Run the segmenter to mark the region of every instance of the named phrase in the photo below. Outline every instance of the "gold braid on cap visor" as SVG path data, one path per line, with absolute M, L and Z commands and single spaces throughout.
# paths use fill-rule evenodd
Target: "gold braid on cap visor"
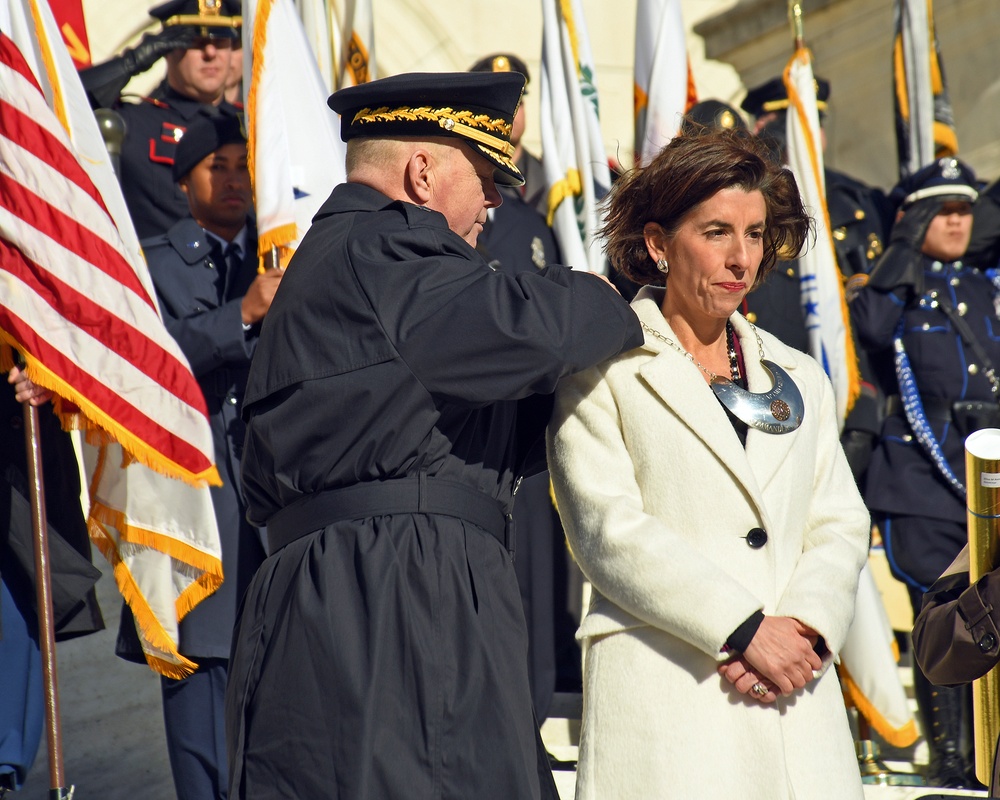
M 203 16 L 197 15 L 176 15 L 169 18 L 162 23 L 164 27 L 176 25 L 180 25 L 202 27 L 210 27 L 229 28 L 236 29 L 242 27 L 242 17 Z
M 485 114 L 477 114 L 468 110 L 456 111 L 449 107 L 434 109 L 427 107 L 410 108 L 402 107 L 391 110 L 387 107 L 374 108 L 363 108 L 352 118 L 352 125 L 378 122 L 415 121 L 426 121 L 435 122 L 446 131 L 475 141 L 501 153 L 509 158 L 514 154 L 514 146 L 506 139 L 488 132 L 495 131 L 509 138 L 512 128 L 512 124 L 501 118 L 493 118 Z

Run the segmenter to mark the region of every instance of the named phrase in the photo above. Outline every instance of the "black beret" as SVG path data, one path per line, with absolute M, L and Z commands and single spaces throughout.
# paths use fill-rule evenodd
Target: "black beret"
M 749 90 L 741 105 L 742 110 L 755 117 L 769 113 L 788 109 L 789 102 L 783 79 L 779 76 Z M 830 92 L 830 83 L 825 79 L 816 77 L 817 109 L 822 112 L 826 110 Z
M 923 167 L 897 184 L 891 192 L 889 198 L 897 208 L 902 209 L 917 201 L 931 197 L 947 200 L 960 200 L 972 203 L 978 198 L 978 184 L 973 170 L 955 157 L 943 157 Z
M 328 100 L 329 106 L 341 115 L 341 137 L 345 141 L 360 137 L 458 137 L 495 165 L 495 182 L 504 185 L 521 186 L 525 181 L 512 160 L 514 148 L 510 141 L 512 123 L 525 83 L 525 76 L 516 72 L 466 73 L 407 73 L 345 88 L 334 93 Z
M 174 181 L 178 181 L 186 175 L 207 156 L 226 144 L 237 143 L 246 144 L 246 136 L 242 121 L 238 115 L 213 108 L 200 110 L 181 138 L 176 148 L 172 170 Z
M 516 55 L 509 53 L 497 53 L 480 59 L 469 68 L 469 72 L 516 72 L 525 76 L 526 84 L 530 82 L 530 74 L 524 61 Z
M 704 130 L 747 130 L 747 125 L 739 111 L 724 102 L 713 99 L 708 99 L 695 104 L 684 116 L 681 122 L 680 131 L 681 135 L 694 133 Z
M 241 3 L 237 0 L 169 0 L 150 9 L 149 15 L 162 21 L 163 27 L 181 25 L 200 29 L 199 36 L 240 40 L 242 23 L 241 12 Z

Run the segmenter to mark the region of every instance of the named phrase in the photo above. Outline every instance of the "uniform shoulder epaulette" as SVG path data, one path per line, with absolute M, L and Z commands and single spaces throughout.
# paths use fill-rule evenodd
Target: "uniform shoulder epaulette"
M 170 108 L 170 105 L 164 101 L 152 97 L 144 96 L 139 98 L 141 102 L 147 103 L 159 108 L 167 109 Z
M 171 244 L 167 233 L 162 233 L 151 237 L 145 238 L 140 241 L 140 247 L 144 252 L 153 248 Z

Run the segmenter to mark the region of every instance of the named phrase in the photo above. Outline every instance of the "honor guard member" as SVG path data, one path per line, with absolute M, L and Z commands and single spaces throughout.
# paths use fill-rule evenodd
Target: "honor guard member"
M 544 465 L 543 433 L 558 379 L 641 343 L 641 328 L 625 302 L 602 277 L 552 264 L 513 275 L 491 268 L 475 247 L 489 209 L 502 201 L 495 184 L 520 185 L 509 136 L 525 77 L 512 73 L 404 74 L 340 90 L 329 98 L 347 144 L 347 182 L 334 188 L 293 257 L 263 328 L 250 375 L 245 412 L 248 428 L 242 476 L 252 522 L 268 525 L 269 556 L 246 593 L 230 666 L 227 718 L 232 798 L 361 798 L 454 797 L 502 800 L 558 796 L 531 709 L 524 619 L 512 562 L 516 539 L 508 522 L 516 483 Z
M 120 159 L 120 184 L 133 223 L 140 240 L 163 233 L 189 213 L 187 200 L 174 181 L 171 169 L 178 143 L 202 106 L 234 108 L 223 100 L 232 49 L 241 47 L 240 1 L 236 0 L 170 0 L 151 9 L 149 14 L 163 23 L 161 31 L 145 36 L 138 46 L 109 61 L 80 72 L 93 106 L 114 108 L 124 119 L 126 131 Z M 162 56 L 166 63 L 166 77 L 148 97 L 139 98 L 137 102 L 122 102 L 118 95 L 132 76 L 150 68 Z
M 523 97 L 513 124 L 510 139 L 514 150 L 513 161 L 524 179 L 524 184 L 519 187 L 513 187 L 522 197 L 527 205 L 533 208 L 545 218 L 548 213 L 548 186 L 541 158 L 530 152 L 521 142 L 526 126 L 526 113 Z M 511 53 L 498 53 L 484 57 L 470 67 L 470 72 L 515 72 L 525 76 L 525 96 L 530 82 L 530 74 L 526 64 L 522 59 Z
M 557 684 L 557 662 L 574 686 L 572 691 L 581 692 L 580 651 L 575 639 L 576 622 L 569 613 L 565 538 L 551 499 L 548 472 L 544 471 L 525 480 L 519 488 L 514 505 L 513 518 L 522 538 L 515 565 L 528 632 L 529 675 L 536 715 L 540 723 L 546 718 Z M 500 185 L 496 188 L 504 200 L 499 207 L 489 209 L 476 248 L 491 266 L 512 275 L 560 263 L 558 247 L 553 233 L 544 216 L 529 204 L 520 187 Z M 530 77 L 523 61 L 514 54 L 496 54 L 479 60 L 470 68 L 470 72 L 517 72 L 524 75 L 527 87 Z M 534 159 L 541 171 L 541 162 L 521 147 L 522 161 L 517 160 L 518 145 L 525 126 L 523 95 L 512 125 L 511 142 L 515 147 L 515 163 L 520 167 Z
M 915 616 L 925 591 L 951 563 L 967 541 L 964 439 L 975 429 L 1000 426 L 1000 380 L 994 371 L 1000 360 L 997 276 L 994 270 L 983 271 L 964 260 L 972 229 L 971 207 L 978 194 L 972 169 L 950 156 L 935 161 L 898 184 L 891 195 L 900 205 L 888 248 L 850 305 L 857 340 L 868 350 L 887 401 L 885 418 L 867 476 L 865 498 L 881 531 L 893 576 L 907 584 Z M 933 686 L 915 665 L 914 686 L 924 732 L 930 747 L 929 775 L 932 785 L 956 788 L 975 785 L 971 776 L 968 689 Z
M 80 476 L 72 440 L 48 402 L 52 395 L 31 382 L 16 366 L 0 376 L 0 798 L 21 788 L 36 756 L 45 726 L 45 702 L 39 634 L 29 458 L 25 437 L 22 401 L 38 406 L 38 445 L 43 453 L 41 478 L 44 484 L 54 634 L 57 642 L 103 630 L 104 624 L 94 588 L 102 573 L 91 562 L 91 545 L 80 501 Z M 5 345 L 0 348 L 0 363 L 7 367 L 12 351 Z
M 231 639 L 240 599 L 265 554 L 259 530 L 247 522 L 239 475 L 245 427 L 240 416 L 250 363 L 262 323 L 281 278 L 281 268 L 258 274 L 257 237 L 251 214 L 252 199 L 245 136 L 237 116 L 208 108 L 196 114 L 176 151 L 172 172 L 189 203 L 190 215 L 173 225 L 165 234 L 141 242 L 166 326 L 188 360 L 205 397 L 215 448 L 215 460 L 224 485 L 209 488 L 222 547 L 223 585 L 181 620 L 178 647 L 182 654 L 199 665 L 196 673 L 182 680 L 161 678 L 166 738 L 178 800 L 218 800 L 227 796 L 227 768 L 224 721 L 225 686 Z M 124 606 L 117 651 L 121 657 L 145 663 L 130 611 Z
M 891 216 L 890 205 L 883 192 L 829 167 L 824 170 L 827 206 L 837 262 L 843 276 L 849 281 L 854 275 L 868 275 L 881 255 Z M 781 263 L 770 275 L 767 283 L 748 295 L 744 312 L 748 318 L 795 348 L 809 352 L 809 338 L 802 306 L 799 266 L 797 259 Z M 845 423 L 842 442 L 855 477 L 861 484 L 880 427 L 882 402 L 864 354 L 860 352 L 861 392 Z M 786 160 L 788 98 L 783 79 L 779 76 L 749 90 L 740 107 L 754 118 L 754 133 L 770 140 L 778 158 Z M 821 128 L 822 148 L 826 147 L 824 125 L 828 111 L 830 82 L 816 77 L 817 103 Z

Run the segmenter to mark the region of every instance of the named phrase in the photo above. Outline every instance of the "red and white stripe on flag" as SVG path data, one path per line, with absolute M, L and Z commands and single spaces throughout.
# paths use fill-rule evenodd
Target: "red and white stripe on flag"
M 221 547 L 208 484 L 219 483 L 210 428 L 202 395 L 183 354 L 165 328 L 156 306 L 151 281 L 95 118 L 46 0 L 0 0 L 0 370 L 10 367 L 10 344 L 26 356 L 29 377 L 57 394 L 56 407 L 65 424 L 88 430 L 83 450 L 90 501 L 88 527 L 92 539 L 112 565 L 117 586 L 132 612 L 148 664 L 159 673 L 179 679 L 197 667 L 180 653 L 180 620 L 222 583 Z
M 204 398 L 181 352 L 163 325 L 155 303 L 130 262 L 115 223 L 96 187 L 74 154 L 73 148 L 20 50 L 9 37 L 0 32 L 0 215 L 0 341 L 17 348 L 28 362 L 34 380 L 79 407 L 88 427 L 102 431 L 121 444 L 129 456 L 157 470 L 195 484 L 218 481 Z

